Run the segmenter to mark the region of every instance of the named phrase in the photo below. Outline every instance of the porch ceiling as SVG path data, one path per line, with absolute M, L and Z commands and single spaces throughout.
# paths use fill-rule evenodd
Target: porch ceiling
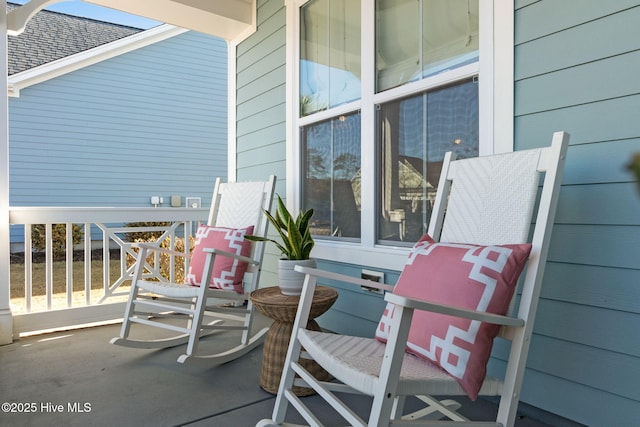
M 255 24 L 255 0 L 229 0 L 221 1 L 199 0 L 88 0 L 88 2 L 133 14 L 153 19 L 158 21 L 193 30 L 213 35 L 229 40 L 235 39 L 253 28 Z
M 226 0 L 222 1 L 200 0 L 83 0 L 90 3 L 148 18 L 165 23 L 231 40 L 242 38 L 252 33 L 255 28 L 256 0 Z M 28 19 L 27 9 L 34 13 L 44 7 L 62 0 L 32 0 L 23 6 L 23 16 L 13 21 L 9 19 L 9 33 L 19 34 Z M 16 10 L 16 15 L 21 14 Z

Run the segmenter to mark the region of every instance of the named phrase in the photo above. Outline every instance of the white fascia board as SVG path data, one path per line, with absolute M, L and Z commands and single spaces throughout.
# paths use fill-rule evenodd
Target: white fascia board
M 190 30 L 165 24 L 141 32 L 67 57 L 56 60 L 10 76 L 8 80 L 8 97 L 18 97 L 21 89 L 40 83 L 126 53 L 167 39 L 184 33 Z

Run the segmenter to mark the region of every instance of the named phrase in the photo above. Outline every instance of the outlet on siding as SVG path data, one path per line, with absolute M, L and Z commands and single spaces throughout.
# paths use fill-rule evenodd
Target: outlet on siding
M 361 278 L 364 279 L 379 283 L 384 283 L 384 273 L 382 272 L 375 271 L 364 269 L 361 272 Z M 383 290 L 372 287 L 365 286 L 361 286 L 362 289 L 369 292 L 380 294 L 384 294 Z

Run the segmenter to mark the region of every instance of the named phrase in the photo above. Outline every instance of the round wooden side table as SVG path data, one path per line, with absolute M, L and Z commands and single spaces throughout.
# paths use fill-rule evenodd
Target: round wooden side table
M 250 298 L 255 308 L 264 315 L 274 320 L 268 331 L 265 339 L 261 372 L 260 385 L 263 389 L 273 394 L 277 394 L 295 318 L 300 296 L 288 296 L 281 294 L 280 289 L 276 286 L 256 290 L 250 293 Z M 335 289 L 323 286 L 317 286 L 314 295 L 307 326 L 308 330 L 321 331 L 320 327 L 314 319 L 327 311 L 337 299 L 338 293 Z M 301 359 L 301 364 L 313 375 L 318 379 L 326 381 L 330 379 L 329 374 L 314 361 Z M 294 386 L 292 392 L 298 396 L 307 396 L 315 393 L 313 389 L 304 387 Z

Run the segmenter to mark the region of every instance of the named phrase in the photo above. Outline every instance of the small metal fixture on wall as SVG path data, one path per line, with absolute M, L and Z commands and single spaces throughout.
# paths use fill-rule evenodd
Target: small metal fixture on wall
M 185 200 L 185 207 L 190 208 L 200 208 L 201 206 L 201 197 L 186 197 Z

